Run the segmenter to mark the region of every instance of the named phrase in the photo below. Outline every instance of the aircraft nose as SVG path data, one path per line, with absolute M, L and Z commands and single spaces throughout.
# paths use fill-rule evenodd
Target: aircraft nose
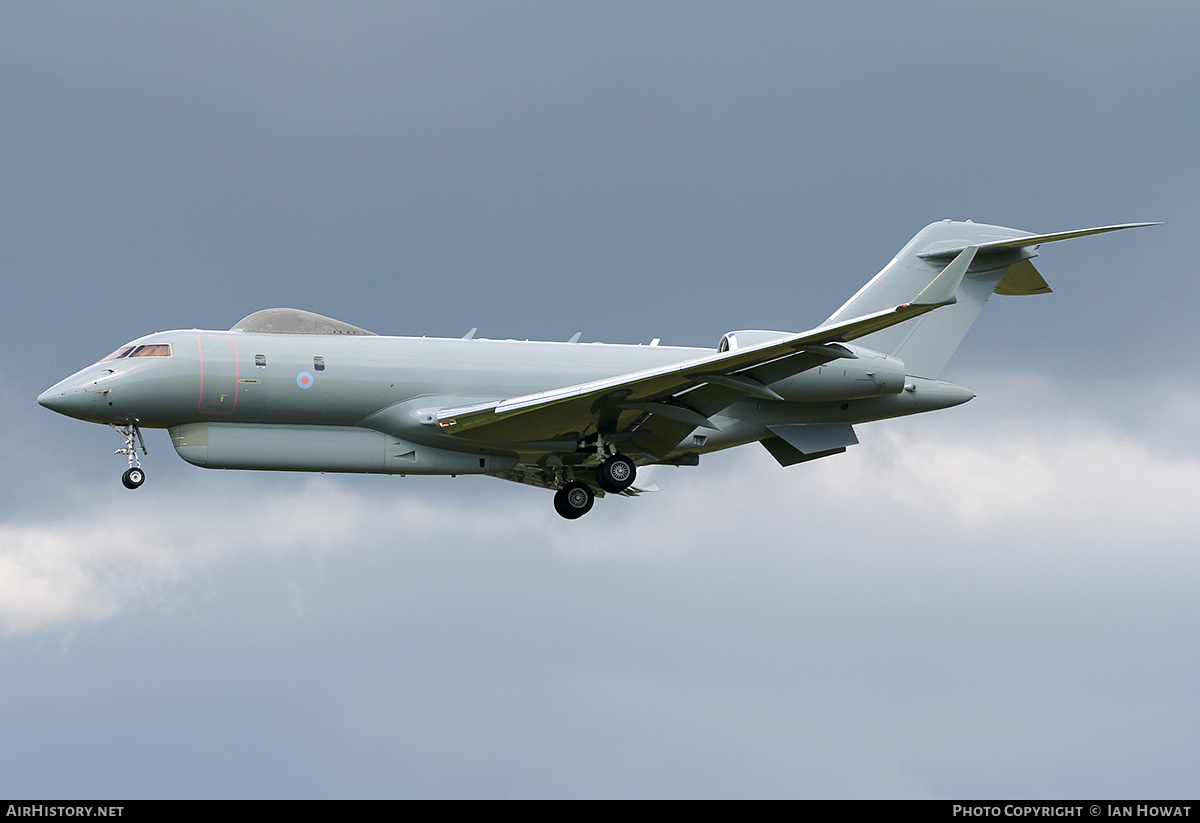
M 77 418 L 86 418 L 100 398 L 100 393 L 88 390 L 88 385 L 73 384 L 69 381 L 63 381 L 42 393 L 37 399 L 39 405 L 64 415 Z
M 38 396 L 37 400 L 40 405 L 57 412 L 69 415 L 71 409 L 74 404 L 77 391 L 70 391 L 60 384 L 48 389 Z

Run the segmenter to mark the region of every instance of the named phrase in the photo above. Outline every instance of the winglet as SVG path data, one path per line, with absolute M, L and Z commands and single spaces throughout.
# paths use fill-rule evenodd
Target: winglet
M 949 265 L 912 301 L 907 305 L 916 306 L 943 306 L 955 303 L 957 290 L 978 249 L 978 246 L 969 246 L 959 253 Z

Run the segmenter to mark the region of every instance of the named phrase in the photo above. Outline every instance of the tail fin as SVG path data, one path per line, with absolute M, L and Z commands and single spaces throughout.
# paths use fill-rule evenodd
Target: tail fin
M 830 323 L 883 310 L 904 303 L 926 288 L 959 253 L 972 246 L 978 249 L 957 290 L 955 303 L 859 339 L 860 344 L 903 360 L 909 375 L 937 379 L 992 293 L 1019 295 L 1047 293 L 1051 290 L 1031 262 L 1039 244 L 1156 223 L 1141 223 L 1110 226 L 1039 235 L 1000 226 L 946 220 L 926 226 L 879 273 L 825 322 Z

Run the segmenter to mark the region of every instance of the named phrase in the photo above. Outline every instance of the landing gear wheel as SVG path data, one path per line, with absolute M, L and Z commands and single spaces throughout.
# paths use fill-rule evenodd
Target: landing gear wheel
M 115 454 L 127 456 L 129 468 L 122 474 L 122 483 L 126 488 L 131 490 L 139 488 L 144 482 L 145 474 L 140 465 L 140 460 L 137 454 L 139 450 L 144 454 L 148 454 L 140 429 L 136 422 L 131 422 L 119 428 L 115 423 L 107 424 L 115 431 L 124 438 L 124 447 L 115 450 Z
M 614 493 L 621 492 L 630 486 L 636 479 L 636 467 L 631 459 L 621 454 L 617 454 L 604 460 L 596 470 L 597 482 L 604 491 Z
M 554 497 L 554 505 L 557 512 L 566 519 L 576 519 L 587 513 L 593 506 L 595 497 L 593 491 L 584 483 L 575 480 L 557 491 Z

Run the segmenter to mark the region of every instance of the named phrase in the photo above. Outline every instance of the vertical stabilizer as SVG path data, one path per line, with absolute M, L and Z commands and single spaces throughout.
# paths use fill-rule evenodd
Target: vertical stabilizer
M 1051 291 L 1029 260 L 1037 255 L 1038 244 L 1150 224 L 1130 224 L 1039 235 L 1000 226 L 946 220 L 927 226 L 878 274 L 825 322 L 830 324 L 904 304 L 922 292 L 968 248 L 978 248 L 956 292 L 953 304 L 858 339 L 857 343 L 903 360 L 909 375 L 937 379 L 992 293 L 1035 294 Z

